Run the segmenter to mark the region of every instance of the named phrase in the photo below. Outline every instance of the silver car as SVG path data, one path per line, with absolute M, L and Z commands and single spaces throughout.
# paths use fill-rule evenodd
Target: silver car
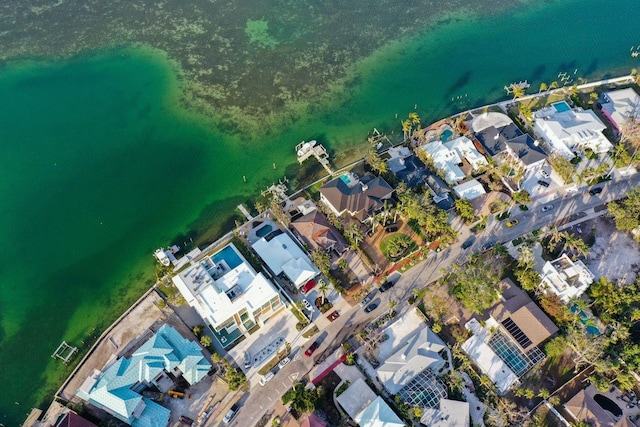
M 542 207 L 542 212 L 546 212 L 554 208 L 554 206 L 550 204 L 551 205 L 546 205 Z

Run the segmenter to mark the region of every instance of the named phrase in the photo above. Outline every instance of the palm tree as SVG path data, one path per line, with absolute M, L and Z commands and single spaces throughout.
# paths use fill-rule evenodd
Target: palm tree
M 544 82 L 543 81 L 540 85 L 539 92 L 547 91 L 548 89 L 548 85 Z
M 562 242 L 563 238 L 563 234 L 555 225 L 551 225 L 548 229 L 548 233 L 547 233 L 549 238 L 548 243 L 548 249 L 550 250 L 554 250 L 557 248 L 558 244 Z
M 352 222 L 349 227 L 345 230 L 346 233 L 350 238 L 353 242 L 353 246 L 357 247 L 364 237 L 362 232 L 356 224 Z
M 402 126 L 402 130 L 404 134 L 404 140 L 406 141 L 408 138 L 409 132 L 410 134 L 412 127 L 411 122 L 410 120 L 406 120 L 401 122 Z
M 326 294 L 330 291 L 330 289 L 327 283 L 323 280 L 318 288 L 319 293 L 320 292 L 322 299 L 322 305 L 324 305 L 325 301 Z
M 393 208 L 389 205 L 388 200 L 384 200 L 382 208 L 380 212 L 380 216 L 382 217 L 382 226 L 386 226 L 388 218 L 393 212 Z
M 395 309 L 398 305 L 398 302 L 395 300 L 390 300 L 388 304 L 389 306 L 389 314 L 390 316 L 394 314 L 393 313 Z
M 585 242 L 581 238 L 569 233 L 564 233 L 564 244 L 563 246 L 566 251 L 570 252 L 573 256 L 572 258 L 576 258 L 580 256 L 587 256 L 589 249 Z

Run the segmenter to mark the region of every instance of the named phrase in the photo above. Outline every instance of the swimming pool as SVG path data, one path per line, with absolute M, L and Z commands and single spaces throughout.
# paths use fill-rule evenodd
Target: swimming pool
M 512 343 L 509 339 L 497 332 L 489 340 L 488 344 L 494 351 L 516 375 L 521 376 L 529 369 L 529 362 L 516 345 Z
M 571 313 L 578 313 L 580 320 L 583 325 L 586 325 L 585 329 L 588 334 L 592 336 L 596 336 L 601 334 L 600 330 L 595 326 L 586 324 L 590 322 L 590 316 L 584 311 L 579 309 L 577 305 L 574 304 L 570 306 Z
M 262 227 L 256 230 L 255 232 L 256 236 L 260 237 L 261 238 L 265 236 L 270 233 L 273 229 L 273 227 L 269 224 L 267 224 Z
M 349 176 L 345 174 L 340 176 L 341 181 L 345 184 L 348 185 L 351 183 L 351 180 Z
M 453 131 L 449 129 L 445 129 L 441 134 L 440 136 L 440 140 L 443 142 L 445 142 L 453 135 Z
M 562 101 L 552 104 L 552 105 L 554 108 L 558 113 L 565 112 L 571 110 L 571 108 L 567 103 L 566 101 Z
M 223 260 L 224 260 L 230 269 L 234 269 L 238 266 L 243 262 L 242 260 L 234 248 L 230 244 L 229 246 L 224 247 L 221 251 L 213 255 L 211 258 L 216 264 Z

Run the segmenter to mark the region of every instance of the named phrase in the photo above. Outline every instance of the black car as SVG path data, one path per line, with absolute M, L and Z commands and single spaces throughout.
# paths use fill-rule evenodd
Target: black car
M 593 196 L 597 194 L 599 194 L 603 191 L 602 187 L 596 187 L 589 190 L 589 194 Z
M 398 227 L 396 226 L 388 226 L 390 227 L 386 227 L 386 229 L 385 229 L 387 233 L 393 233 L 398 231 Z
M 475 239 L 473 236 L 468 239 L 462 244 L 462 249 L 466 249 L 473 245 Z
M 378 304 L 377 303 L 373 303 L 366 307 L 364 311 L 367 313 L 369 313 L 376 309 L 378 306 Z
M 496 245 L 496 243 L 495 241 L 491 241 L 486 243 L 485 243 L 482 248 L 485 250 L 487 250 L 491 248 Z
M 537 183 L 542 186 L 547 187 L 549 187 L 550 183 L 547 182 L 542 180 L 538 180 Z
M 179 417 L 179 421 L 189 426 L 192 426 L 195 422 L 194 420 L 188 417 L 180 415 L 182 416 Z
M 384 292 L 393 287 L 395 284 L 394 282 L 386 281 L 379 289 L 380 292 Z

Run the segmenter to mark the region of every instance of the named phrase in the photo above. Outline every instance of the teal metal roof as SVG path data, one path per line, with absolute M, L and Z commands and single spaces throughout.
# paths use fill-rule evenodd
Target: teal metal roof
M 78 395 L 93 404 L 108 411 L 121 420 L 135 427 L 163 427 L 167 425 L 170 411 L 154 402 L 143 397 L 131 389 L 140 384 L 149 385 L 165 371 L 173 372 L 176 367 L 183 373 L 183 377 L 191 384 L 198 383 L 207 373 L 212 365 L 204 358 L 200 345 L 183 337 L 173 328 L 165 324 L 129 358 L 120 358 L 105 369 L 87 395 L 83 393 Z

